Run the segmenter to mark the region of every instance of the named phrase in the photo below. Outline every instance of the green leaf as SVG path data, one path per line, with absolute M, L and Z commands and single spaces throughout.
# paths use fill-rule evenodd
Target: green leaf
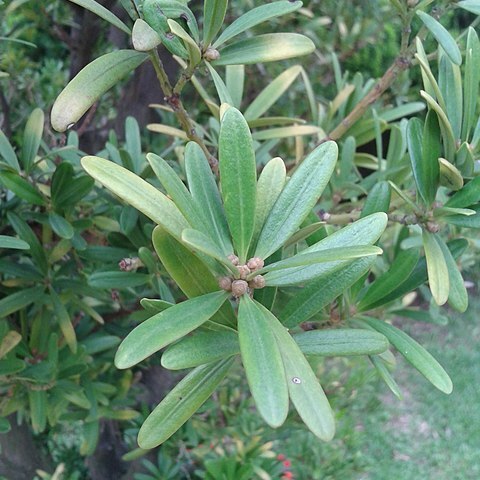
M 51 122 L 54 129 L 60 132 L 64 132 L 79 120 L 83 115 L 104 93 L 115 85 L 130 72 L 136 68 L 148 58 L 147 54 L 130 50 L 119 50 L 104 55 L 96 59 L 81 70 L 69 83 L 56 99 L 51 112 Z
M 370 359 L 377 372 L 387 385 L 391 391 L 398 399 L 402 399 L 402 395 L 397 383 L 395 381 L 388 369 L 386 364 L 380 356 L 376 355 L 370 357 Z
M 45 430 L 47 421 L 47 392 L 44 390 L 28 390 L 29 409 L 30 411 L 31 421 L 33 430 L 35 433 L 39 433 Z
M 34 205 L 44 205 L 45 203 L 44 199 L 38 190 L 26 180 L 16 173 L 8 171 L 2 171 L 0 174 L 0 182 L 9 190 L 13 192 L 16 196 Z
M 425 104 L 422 102 L 409 102 L 411 103 L 406 103 L 397 107 L 387 109 L 378 113 L 378 117 L 385 121 L 390 123 L 403 118 L 408 117 L 425 109 Z
M 363 218 L 374 213 L 381 212 L 388 213 L 391 197 L 391 192 L 389 183 L 385 181 L 382 181 L 375 184 L 368 194 L 367 198 L 364 204 L 360 218 Z
M 465 58 L 464 89 L 463 89 L 464 97 L 462 131 L 461 138 L 467 141 L 470 137 L 471 131 L 474 126 L 477 119 L 475 107 L 478 101 L 477 98 L 480 79 L 480 44 L 478 36 L 473 28 L 469 27 L 468 31 Z M 478 2 L 478 10 L 480 16 L 480 2 Z
M 181 380 L 167 395 L 147 418 L 141 428 L 138 437 L 138 445 L 144 449 L 151 449 L 163 443 L 169 438 L 191 417 L 210 396 L 227 374 L 233 363 L 233 359 L 226 359 L 219 362 L 198 367 Z
M 146 22 L 141 18 L 135 20 L 132 32 L 132 43 L 135 50 L 142 52 L 147 52 L 157 47 L 161 43 L 161 39 L 159 34 Z
M 474 228 L 476 229 L 480 228 L 480 205 L 476 205 L 471 207 L 471 211 L 472 210 L 476 211 L 474 215 L 467 216 L 463 215 L 450 215 L 447 217 L 445 217 L 445 221 L 452 225 L 455 225 L 459 227 L 470 228 Z
M 389 343 L 384 335 L 369 330 L 357 329 L 332 329 L 328 330 L 315 330 L 303 332 L 293 335 L 293 338 L 305 355 L 318 356 L 336 356 L 369 355 L 378 354 L 386 351 L 389 347 Z
M 480 2 L 477 0 L 464 0 L 457 2 L 456 5 L 461 8 L 477 15 L 480 15 Z
M 118 271 L 106 271 L 104 272 L 95 272 L 90 275 L 88 279 L 88 284 L 94 288 L 107 289 L 125 289 L 144 285 L 150 281 L 150 275 L 141 273 Z
M 256 275 L 272 271 L 283 270 L 296 267 L 305 266 L 321 263 L 325 263 L 355 259 L 367 256 L 378 255 L 383 253 L 382 249 L 378 247 L 369 245 L 358 245 L 360 246 L 338 247 L 306 253 L 302 252 L 292 257 L 268 265 L 253 273 Z
M 256 164 L 253 143 L 247 123 L 240 112 L 231 106 L 225 113 L 222 119 L 219 140 L 219 165 L 222 195 L 229 227 L 232 237 L 234 246 L 241 263 L 245 263 L 254 228 L 255 216 L 256 182 Z
M 27 250 L 30 248 L 29 244 L 22 240 L 14 237 L 4 235 L 0 235 L 0 248 L 18 249 L 23 250 Z
M 447 394 L 452 392 L 453 386 L 450 378 L 441 365 L 437 362 L 433 356 L 414 340 L 402 331 L 391 325 L 383 321 L 374 318 L 366 317 L 362 317 L 362 322 L 373 328 L 384 335 L 390 342 L 404 357 L 409 363 L 413 366 L 428 380 L 437 388 L 441 391 Z
M 476 177 L 471 180 L 461 189 L 457 192 L 445 203 L 445 207 L 458 208 L 465 208 L 469 207 L 474 204 L 480 202 L 480 177 Z
M 185 167 L 189 188 L 193 199 L 196 203 L 197 209 L 203 211 L 206 222 L 205 229 L 211 233 L 212 237 L 221 247 L 226 256 L 233 253 L 233 247 L 231 242 L 224 210 L 216 183 L 204 153 L 198 145 L 193 142 L 189 142 L 185 149 Z
M 408 249 L 400 252 L 395 258 L 389 269 L 384 274 L 379 276 L 369 287 L 364 297 L 362 298 L 357 307 L 359 311 L 365 311 L 373 308 L 382 303 L 381 300 L 393 291 L 409 277 L 419 260 L 419 251 L 416 249 Z
M 321 221 L 319 222 L 315 222 L 305 226 L 297 231 L 296 233 L 292 235 L 284 245 L 284 249 L 290 246 L 300 242 L 304 240 L 306 241 L 310 238 L 322 228 L 325 226 L 325 222 Z M 310 245 L 317 242 L 311 242 Z M 316 219 L 318 217 L 314 214 Z
M 286 327 L 292 328 L 301 323 L 308 320 L 350 287 L 362 277 L 371 267 L 374 260 L 368 257 L 357 260 L 346 266 L 338 269 L 312 282 L 301 290 L 286 304 L 281 313 L 280 319 Z
M 21 342 L 22 338 L 21 334 L 11 329 L 0 341 L 0 359 L 6 355 L 12 350 Z
M 452 190 L 460 190 L 463 186 L 463 178 L 461 172 L 453 165 L 445 159 L 439 157 L 438 161 L 440 169 L 440 184 Z
M 44 113 L 39 107 L 33 110 L 28 119 L 24 132 L 22 150 L 22 163 L 26 172 L 29 172 L 36 158 L 42 137 L 44 125 Z
M 423 11 L 417 11 L 417 14 L 421 20 L 444 50 L 453 63 L 457 65 L 461 65 L 462 61 L 461 53 L 455 41 L 448 31 L 435 19 Z
M 220 58 L 212 62 L 213 65 L 230 65 L 263 63 L 287 59 L 306 55 L 311 53 L 315 50 L 315 46 L 311 40 L 306 36 L 294 33 L 272 33 L 260 35 L 239 41 L 224 48 L 220 52 Z
M 140 300 L 140 302 L 141 306 L 145 309 L 151 311 L 155 313 L 161 312 L 175 305 L 175 304 L 164 300 L 144 298 Z
M 302 7 L 302 1 L 291 1 L 285 0 L 270 3 L 251 9 L 228 26 L 222 33 L 218 39 L 214 42 L 213 47 L 216 48 L 241 33 L 261 23 L 269 20 L 273 18 L 293 12 Z
M 182 39 L 186 48 L 188 52 L 189 62 L 194 66 L 199 64 L 202 58 L 202 53 L 199 47 L 192 37 L 191 37 L 179 23 L 172 19 L 168 19 L 167 22 L 170 29 L 173 34 Z
M 279 138 L 285 138 L 295 136 L 309 135 L 322 134 L 323 131 L 317 126 L 309 125 L 297 125 L 293 126 L 274 128 L 257 131 L 252 134 L 253 140 L 261 141 Z
M 221 291 L 200 296 L 183 302 L 153 316 L 136 327 L 123 341 L 119 347 L 115 357 L 115 365 L 121 369 L 130 368 L 164 347 L 188 334 L 211 318 L 219 309 L 228 297 L 227 292 Z
M 271 321 L 264 313 L 265 308 L 259 308 L 258 304 L 251 300 L 248 295 L 241 296 L 238 317 L 238 331 L 241 355 L 251 393 L 254 398 L 256 406 L 260 414 L 269 425 L 275 428 L 283 424 L 288 414 L 288 387 L 279 347 L 270 325 Z
M 13 148 L 9 141 L 3 132 L 0 129 L 0 155 L 5 161 L 8 165 L 18 172 L 20 171 L 20 166 L 17 157 Z
M 442 305 L 447 302 L 449 294 L 449 274 L 447 264 L 441 248 L 440 247 L 436 239 L 436 235 L 424 230 L 423 231 L 422 236 L 425 255 L 427 265 L 428 279 L 431 292 L 434 299 L 438 305 Z
M 227 102 L 239 110 L 242 101 L 244 88 L 245 74 L 245 69 L 244 65 L 228 65 L 226 68 L 226 86 L 231 98 L 231 102 Z
M 50 212 L 48 217 L 50 225 L 55 233 L 59 236 L 66 239 L 71 239 L 74 235 L 74 230 L 71 224 L 63 217 L 53 212 Z
M 126 33 L 130 35 L 131 31 L 130 28 L 124 23 L 115 15 L 111 11 L 100 4 L 93 0 L 68 0 L 90 11 L 99 17 L 110 23 L 112 25 Z
M 50 287 L 49 291 L 51 299 L 55 314 L 61 330 L 66 342 L 70 349 L 73 354 L 75 354 L 77 350 L 77 342 L 76 333 L 71 321 L 70 316 L 66 308 L 57 293 Z
M 291 85 L 301 72 L 302 66 L 295 65 L 285 71 L 276 78 L 265 88 L 260 92 L 246 110 L 244 114 L 246 120 L 249 121 L 257 119 L 267 111 L 281 96 Z
M 460 271 L 449 249 L 441 237 L 437 236 L 435 238 L 442 251 L 448 271 L 449 281 L 449 287 L 448 302 L 451 307 L 460 312 L 465 312 L 468 306 L 468 294 Z
M 174 344 L 169 346 L 163 354 L 161 360 L 162 367 L 172 370 L 177 370 L 190 368 L 209 363 L 215 362 L 240 353 L 240 349 L 236 332 L 230 331 L 202 331 L 186 337 Z
M 305 254 L 340 247 L 350 247 L 364 245 L 367 243 L 375 243 L 383 232 L 387 224 L 387 218 L 386 214 L 379 212 L 363 218 L 323 239 L 301 252 Z M 286 285 L 303 284 L 314 278 L 322 278 L 329 275 L 352 261 L 335 261 L 333 262 L 293 268 L 279 272 L 271 272 L 265 275 L 265 279 L 269 285 L 282 286 Z
M 257 304 L 269 321 L 270 327 L 273 331 L 278 343 L 284 366 L 290 398 L 300 416 L 309 429 L 321 440 L 328 441 L 333 438 L 335 431 L 335 424 L 332 410 L 320 384 L 308 362 L 297 344 L 287 331 L 272 314 L 261 305 Z
M 143 213 L 148 217 L 160 225 L 177 238 L 181 238 L 181 233 L 183 229 L 188 227 L 188 223 L 174 203 L 150 184 L 136 175 L 124 168 L 112 162 L 98 157 L 88 156 L 82 158 L 82 166 L 91 176 L 101 183 L 113 193 Z
M 206 65 L 209 72 L 214 82 L 215 87 L 221 104 L 226 103 L 230 105 L 234 104 L 233 100 L 227 87 L 220 76 L 212 66 L 207 62 Z
M 22 371 L 25 370 L 26 366 L 25 362 L 22 360 L 13 358 L 8 360 L 0 360 L 0 376 L 13 375 Z
M 263 169 L 257 181 L 256 194 L 257 198 L 255 212 L 255 228 L 253 238 L 253 243 L 255 243 L 263 227 L 265 221 L 284 187 L 286 180 L 286 168 L 283 160 L 279 157 L 275 157 L 268 162 Z
M 314 206 L 330 179 L 336 163 L 338 152 L 338 146 L 330 141 L 322 144 L 310 153 L 295 171 L 291 178 L 284 188 L 270 212 L 264 224 L 256 247 L 255 256 L 265 259 L 286 242 L 290 236 L 295 232 Z
M 228 0 L 205 0 L 204 4 L 203 37 L 203 44 L 205 48 L 209 46 L 211 42 L 215 37 L 221 28 L 223 24 L 228 3 Z

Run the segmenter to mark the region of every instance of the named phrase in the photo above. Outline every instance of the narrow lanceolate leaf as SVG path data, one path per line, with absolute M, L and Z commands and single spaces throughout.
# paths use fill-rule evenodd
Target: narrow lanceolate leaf
M 381 300 L 392 292 L 408 278 L 419 260 L 419 251 L 416 249 L 408 249 L 410 250 L 401 251 L 387 271 L 373 282 L 368 289 L 365 295 L 359 303 L 357 307 L 361 312 L 375 307 L 382 303 Z
M 233 363 L 233 359 L 228 359 L 211 364 L 201 366 L 192 371 L 175 386 L 147 418 L 140 430 L 138 437 L 138 443 L 141 448 L 146 449 L 154 448 L 167 440 L 190 418 L 211 395 L 226 375 Z
M 3 318 L 39 300 L 44 294 L 44 287 L 34 287 L 32 288 L 26 289 L 16 292 L 5 297 L 0 300 L 0 318 Z
M 391 197 L 391 191 L 389 183 L 385 181 L 382 181 L 374 185 L 374 186 L 368 194 L 368 195 L 361 213 L 361 218 L 365 217 L 371 214 L 379 212 L 383 212 L 388 213 Z
M 31 113 L 25 127 L 23 139 L 22 157 L 21 157 L 24 169 L 28 172 L 33 164 L 37 154 L 43 134 L 44 124 L 44 113 L 40 108 L 36 108 Z
M 162 348 L 175 341 L 197 328 L 213 316 L 229 296 L 225 291 L 208 294 L 185 301 L 153 316 L 136 327 L 123 341 L 119 347 L 115 357 L 115 364 L 117 368 L 124 369 L 135 365 Z
M 177 37 L 182 39 L 186 48 L 188 52 L 189 62 L 193 65 L 198 65 L 201 60 L 202 54 L 199 47 L 195 41 L 188 33 L 179 23 L 172 19 L 168 19 L 167 22 L 172 34 L 173 34 Z
M 300 165 L 284 188 L 270 212 L 263 226 L 256 248 L 255 255 L 265 259 L 279 248 L 299 227 L 316 203 L 331 177 L 335 166 L 338 154 L 338 146 L 333 142 L 329 141 L 316 148 Z
M 445 217 L 445 221 L 452 225 L 455 225 L 460 227 L 469 228 L 473 228 L 477 229 L 480 228 L 480 205 L 476 204 L 469 209 L 474 210 L 475 214 L 467 216 L 465 215 L 450 215 L 447 217 Z
M 128 170 L 110 161 L 98 157 L 90 156 L 82 158 L 82 166 L 92 177 L 101 183 L 113 193 L 143 213 L 148 217 L 160 225 L 177 238 L 181 238 L 181 233 L 183 229 L 188 227 L 188 223 L 173 202 L 151 185 L 139 177 Z
M 402 331 L 391 325 L 383 321 L 368 317 L 362 317 L 362 321 L 372 328 L 385 335 L 390 342 L 404 357 L 411 364 L 437 388 L 443 392 L 448 394 L 452 392 L 453 386 L 450 378 L 443 368 L 432 355 L 414 340 Z
M 480 2 L 477 0 L 461 0 L 463 1 L 459 1 L 456 5 L 468 11 L 477 15 L 480 15 Z
M 458 208 L 465 208 L 475 204 L 480 201 L 480 177 L 475 177 L 466 184 L 462 189 L 457 192 L 445 203 L 445 207 Z
M 451 307 L 460 312 L 465 312 L 468 306 L 468 294 L 460 271 L 450 251 L 440 236 L 435 237 L 435 238 L 443 253 L 448 270 L 449 280 L 449 289 L 448 302 Z
M 372 355 L 381 353 L 385 351 L 389 348 L 389 343 L 387 339 L 384 335 L 369 330 L 359 329 L 332 329 L 330 330 L 314 330 L 292 335 L 295 341 L 305 355 L 318 356 L 340 356 L 363 355 Z
M 323 239 L 314 244 L 301 253 L 306 254 L 334 248 L 360 246 L 368 243 L 372 244 L 376 242 L 385 229 L 387 222 L 387 215 L 381 211 L 361 219 Z M 282 271 L 273 271 L 266 274 L 265 279 L 268 285 L 277 286 L 303 284 L 312 279 L 325 277 L 335 271 L 351 262 L 351 260 L 345 261 L 335 261 L 285 269 Z
M 47 392 L 44 390 L 28 390 L 28 395 L 32 428 L 35 433 L 40 433 L 45 429 L 47 420 Z
M 422 235 L 427 267 L 428 279 L 431 292 L 434 299 L 438 305 L 442 305 L 447 302 L 449 294 L 449 276 L 448 267 L 441 249 L 435 237 L 436 235 L 424 230 Z
M 270 160 L 263 169 L 258 179 L 256 191 L 257 199 L 255 213 L 255 221 L 254 242 L 257 239 L 266 219 L 284 187 L 286 180 L 286 168 L 284 162 L 279 156 Z
M 259 93 L 255 99 L 246 110 L 244 114 L 246 120 L 249 121 L 257 119 L 267 111 L 291 85 L 301 72 L 302 67 L 297 65 L 292 67 L 291 67 L 285 71 L 276 78 L 264 89 Z
M 261 305 L 257 304 L 269 321 L 270 327 L 273 331 L 278 343 L 284 366 L 290 398 L 302 420 L 315 435 L 322 440 L 329 441 L 333 438 L 335 431 L 334 416 L 327 398 L 316 376 L 299 347 L 288 332 L 272 314 Z
M 281 1 L 273 2 L 251 9 L 228 26 L 214 43 L 212 47 L 216 48 L 239 34 L 261 23 L 269 20 L 273 18 L 293 12 L 299 9 L 302 5 L 302 1 L 292 1 L 285 0 Z
M 461 65 L 462 61 L 461 53 L 455 41 L 448 31 L 435 19 L 423 11 L 417 11 L 417 14 L 421 20 L 444 50 L 453 63 L 457 65 Z
M 221 104 L 226 103 L 233 106 L 233 100 L 227 87 L 220 76 L 212 66 L 207 62 L 206 65 L 209 72 L 214 82 L 215 87 Z
M 86 66 L 74 77 L 60 94 L 54 103 L 51 114 L 51 122 L 54 129 L 60 132 L 64 132 L 79 120 L 86 111 L 108 90 L 147 59 L 148 54 L 131 50 L 120 50 L 103 55 Z
M 270 426 L 275 427 L 282 425 L 288 415 L 288 389 L 283 362 L 277 342 L 271 327 L 271 320 L 264 314 L 265 310 L 247 296 L 245 294 L 240 301 L 238 316 L 238 330 L 241 355 L 250 389 L 259 413 Z
M 13 237 L 4 235 L 0 235 L 0 248 L 18 249 L 23 250 L 27 250 L 31 247 L 26 242 L 20 239 Z
M 464 97 L 462 131 L 461 138 L 465 140 L 469 140 L 471 131 L 475 124 L 476 120 L 476 108 L 478 91 L 480 79 L 480 42 L 477 33 L 471 26 L 468 30 L 465 58 L 465 63 L 464 86 L 463 91 Z M 480 2 L 478 2 L 478 9 L 480 15 Z
M 0 174 L 0 181 L 6 188 L 14 193 L 18 197 L 34 205 L 44 205 L 44 199 L 38 190 L 26 180 L 16 173 L 9 171 L 2 171 Z
M 220 58 L 211 63 L 214 65 L 229 65 L 263 63 L 287 59 L 301 56 L 309 54 L 315 50 L 315 46 L 311 40 L 306 36 L 294 33 L 272 33 L 260 35 L 239 41 L 224 48 L 220 52 Z
M 70 316 L 66 308 L 57 294 L 51 287 L 50 290 L 50 297 L 54 308 L 54 312 L 63 335 L 72 353 L 76 353 L 77 349 L 77 342 L 76 333 L 71 321 Z
M 378 355 L 374 355 L 369 357 L 371 361 L 377 372 L 387 385 L 391 391 L 398 399 L 402 399 L 402 395 L 400 389 L 397 384 L 390 372 L 384 360 Z
M 242 101 L 244 89 L 245 73 L 245 65 L 230 65 L 226 67 L 226 86 L 229 93 L 232 101 L 231 105 L 239 109 Z
M 462 77 L 461 68 L 457 65 L 453 64 L 446 55 L 442 52 L 439 59 L 439 85 L 446 103 L 445 107 L 445 111 L 452 127 L 455 139 L 459 139 L 461 135 L 463 108 L 463 98 Z
M 105 20 L 114 26 L 128 34 L 132 33 L 131 32 L 128 26 L 124 23 L 115 15 L 108 9 L 94 0 L 68 0 L 90 11 L 101 18 Z
M 171 370 L 175 370 L 191 368 L 221 360 L 240 353 L 237 333 L 233 331 L 202 331 L 186 337 L 168 347 L 162 356 L 161 363 L 163 367 Z
M 203 38 L 203 43 L 205 47 L 208 47 L 219 31 L 222 26 L 224 19 L 228 3 L 228 0 L 205 0 L 204 5 Z
M 0 158 L 3 158 L 6 163 L 15 170 L 20 172 L 20 166 L 17 157 L 13 148 L 9 141 L 3 132 L 0 129 Z
M 221 182 L 221 189 L 228 223 L 236 252 L 240 259 L 241 263 L 245 262 L 248 250 L 253 233 L 255 217 L 256 179 L 256 164 L 252 138 L 247 124 L 241 113 L 233 107 L 227 110 L 222 119 L 219 140 L 219 166 Z
M 221 246 L 223 251 L 227 256 L 233 252 L 233 249 L 229 233 L 225 214 L 216 182 L 204 153 L 198 145 L 194 142 L 189 142 L 185 149 L 185 166 L 189 189 L 198 209 L 203 211 L 206 222 L 206 229 L 210 232 L 213 239 Z

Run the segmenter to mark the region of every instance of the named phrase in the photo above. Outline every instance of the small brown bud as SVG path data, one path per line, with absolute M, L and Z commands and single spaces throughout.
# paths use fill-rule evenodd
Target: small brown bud
M 241 266 L 237 266 L 237 268 L 239 272 L 240 278 L 244 280 L 244 279 L 248 278 L 247 277 L 251 272 L 248 266 L 246 265 L 239 265 Z
M 234 296 L 238 298 L 248 292 L 248 285 L 246 281 L 244 280 L 236 280 L 232 282 L 232 286 L 231 289 Z
M 234 254 L 232 254 L 227 257 L 230 262 L 235 266 L 237 266 L 239 263 L 239 257 Z
M 253 288 L 259 289 L 260 288 L 264 288 L 265 286 L 265 280 L 263 276 L 261 275 L 257 275 L 251 280 L 250 285 Z
M 254 271 L 263 268 L 264 264 L 264 260 L 258 257 L 254 257 L 250 259 L 249 259 L 247 263 L 247 266 L 251 269 L 249 270 Z
M 216 60 L 217 60 L 220 58 L 220 54 L 218 50 L 214 49 L 215 48 L 208 47 L 203 56 L 204 59 L 209 62 Z
M 220 288 L 226 291 L 231 291 L 232 285 L 232 279 L 229 277 L 221 277 L 218 283 Z
M 142 262 L 141 261 L 138 257 L 130 258 L 126 257 L 128 258 L 123 258 L 118 264 L 120 269 L 124 271 L 132 271 L 136 270 L 142 266 L 143 266 Z
M 428 231 L 432 233 L 438 233 L 440 229 L 439 225 L 437 223 L 430 221 L 426 223 L 426 226 Z

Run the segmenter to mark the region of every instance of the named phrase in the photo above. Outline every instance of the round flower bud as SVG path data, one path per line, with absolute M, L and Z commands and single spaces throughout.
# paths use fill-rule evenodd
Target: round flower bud
M 258 257 L 254 257 L 250 259 L 249 259 L 247 263 L 247 265 L 250 269 L 252 271 L 257 270 L 263 268 L 264 264 L 264 260 Z
M 209 47 L 205 52 L 203 56 L 206 61 L 210 62 L 216 60 L 220 59 L 220 55 L 219 51 L 213 48 Z
M 238 298 L 248 292 L 248 285 L 246 281 L 244 280 L 236 280 L 232 282 L 232 285 L 231 290 L 234 296 Z
M 226 291 L 231 291 L 232 285 L 232 279 L 229 277 L 221 277 L 218 283 L 220 288 Z
M 250 283 L 251 287 L 259 289 L 260 288 L 264 288 L 266 283 L 264 278 L 262 275 L 258 275 L 254 277 Z
M 237 266 L 237 268 L 239 272 L 240 278 L 243 279 L 243 280 L 247 278 L 247 277 L 251 272 L 247 265 L 241 265 L 239 266 Z
M 232 254 L 227 257 L 230 262 L 235 266 L 237 266 L 239 263 L 239 257 L 234 254 Z

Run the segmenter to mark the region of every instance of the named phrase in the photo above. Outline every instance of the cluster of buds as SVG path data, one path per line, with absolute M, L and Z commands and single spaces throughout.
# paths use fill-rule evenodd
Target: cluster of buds
M 220 288 L 227 291 L 231 291 L 234 297 L 238 298 L 244 294 L 253 292 L 254 289 L 263 288 L 265 285 L 265 278 L 261 275 L 256 275 L 252 277 L 252 273 L 263 268 L 264 262 L 260 257 L 254 257 L 249 259 L 247 263 L 239 266 L 239 260 L 236 255 L 232 254 L 228 258 L 238 271 L 238 277 L 224 277 L 220 278 L 219 283 Z
M 293 474 L 290 469 L 291 467 L 291 461 L 286 458 L 284 454 L 278 454 L 277 456 L 277 460 L 281 462 L 282 462 L 283 470 L 283 474 L 281 478 L 281 480 L 293 480 L 294 478 Z

